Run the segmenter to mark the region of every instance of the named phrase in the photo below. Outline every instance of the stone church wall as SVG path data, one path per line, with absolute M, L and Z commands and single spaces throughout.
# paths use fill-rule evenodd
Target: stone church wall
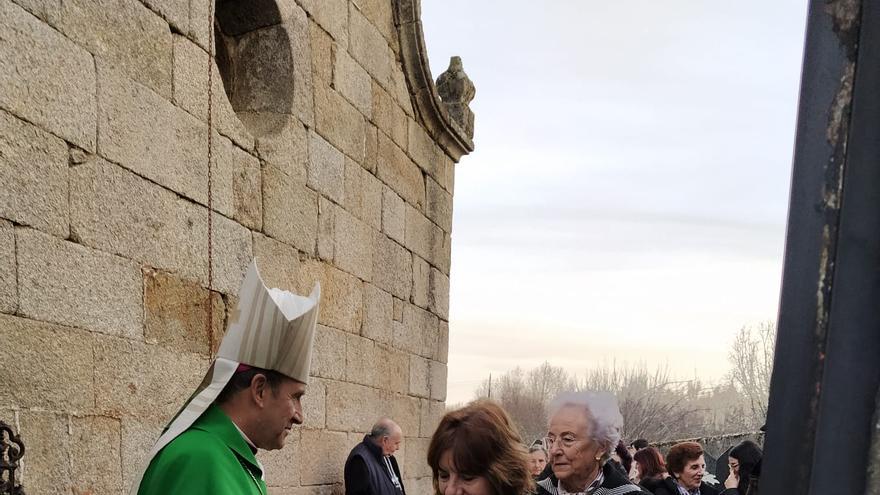
M 467 124 L 453 123 L 427 72 L 417 0 L 217 0 L 215 16 L 210 0 L 0 0 L 0 417 L 19 431 L 27 447 L 22 481 L 29 494 L 105 494 L 126 492 L 159 431 L 199 383 L 217 348 L 246 265 L 256 256 L 267 284 L 307 294 L 315 280 L 322 283 L 323 297 L 304 426 L 292 433 L 284 450 L 261 454 L 272 494 L 339 493 L 344 458 L 378 416 L 389 415 L 400 423 L 406 435 L 399 457 L 409 493 L 428 493 L 431 480 L 424 453 L 445 401 L 453 177 L 455 163 L 472 148 Z M 216 65 L 209 55 L 214 18 Z

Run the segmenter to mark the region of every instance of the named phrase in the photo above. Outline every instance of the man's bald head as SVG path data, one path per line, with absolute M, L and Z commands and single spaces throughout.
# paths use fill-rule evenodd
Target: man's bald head
M 392 455 L 399 449 L 403 435 L 402 430 L 399 425 L 389 418 L 383 417 L 376 421 L 371 430 L 369 436 L 376 445 L 381 447 L 383 455 Z

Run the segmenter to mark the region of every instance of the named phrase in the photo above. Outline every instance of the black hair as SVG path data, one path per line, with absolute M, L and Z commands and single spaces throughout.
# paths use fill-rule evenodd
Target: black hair
M 759 476 L 760 472 L 760 462 L 762 458 L 762 451 L 755 442 L 747 440 L 734 447 L 727 456 L 736 459 L 739 463 L 739 478 L 738 489 L 742 494 L 746 494 L 750 482 L 750 478 L 754 476 Z
M 642 438 L 634 440 L 631 444 L 631 446 L 637 450 L 637 451 L 645 448 L 649 446 L 649 444 L 647 440 Z
M 218 404 L 222 404 L 232 399 L 237 393 L 250 387 L 253 380 L 256 375 L 260 374 L 264 376 L 268 385 L 273 394 L 277 392 L 278 388 L 284 380 L 289 379 L 284 375 L 276 371 L 257 368 L 251 368 L 247 370 L 235 373 L 220 393 L 215 402 Z

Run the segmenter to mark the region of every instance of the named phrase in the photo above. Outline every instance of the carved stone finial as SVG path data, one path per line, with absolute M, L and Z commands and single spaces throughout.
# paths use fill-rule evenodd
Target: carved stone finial
M 19 461 L 24 454 L 25 448 L 23 443 L 10 426 L 0 420 L 0 495 L 25 495 L 23 488 L 16 481 L 16 471 L 19 466 Z
M 468 105 L 475 98 L 475 86 L 464 71 L 460 56 L 452 56 L 448 70 L 438 77 L 436 84 L 437 90 L 446 108 L 451 119 L 463 129 L 469 138 L 473 138 L 474 122 L 474 115 Z

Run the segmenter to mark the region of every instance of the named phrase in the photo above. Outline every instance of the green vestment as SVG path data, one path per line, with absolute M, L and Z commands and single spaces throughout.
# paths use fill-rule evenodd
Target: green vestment
M 152 460 L 141 482 L 137 495 L 166 495 L 175 494 L 198 495 L 263 495 L 267 493 L 265 482 L 261 479 L 262 472 L 253 452 L 229 417 L 217 405 L 212 405 L 191 426 L 162 449 Z

